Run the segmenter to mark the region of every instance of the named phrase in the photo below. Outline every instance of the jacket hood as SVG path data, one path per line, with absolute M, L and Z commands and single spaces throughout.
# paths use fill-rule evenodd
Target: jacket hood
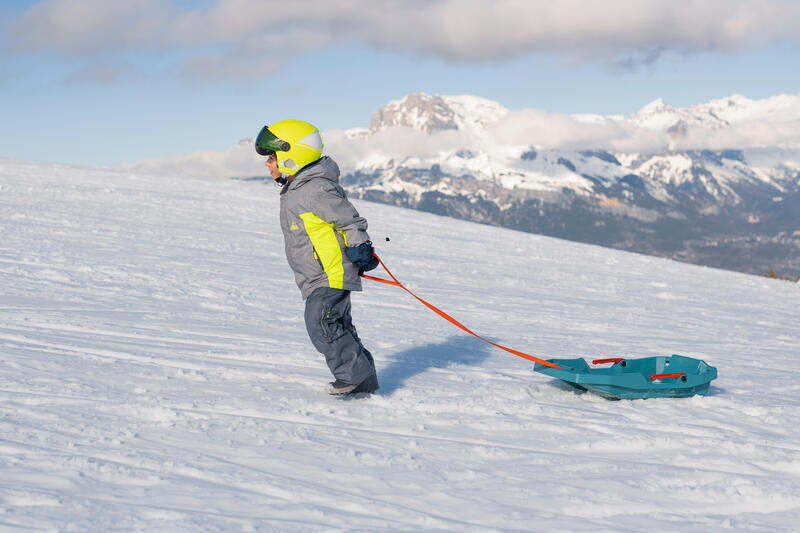
M 282 192 L 289 190 L 293 190 L 298 188 L 312 179 L 319 178 L 327 179 L 335 183 L 339 182 L 340 171 L 336 162 L 328 156 L 324 156 L 318 161 L 307 166 L 299 171 L 291 182 L 287 184 Z

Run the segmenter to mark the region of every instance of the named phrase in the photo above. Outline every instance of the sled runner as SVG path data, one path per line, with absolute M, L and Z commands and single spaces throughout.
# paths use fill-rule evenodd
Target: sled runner
M 592 365 L 614 363 L 609 367 L 592 367 L 583 358 L 567 359 L 553 359 L 547 360 L 561 367 L 555 368 L 536 363 L 533 370 L 559 379 L 580 390 L 587 390 L 610 399 L 635 399 L 665 397 L 688 397 L 697 394 L 705 395 L 708 391 L 710 382 L 717 377 L 717 369 L 701 360 L 679 355 L 632 359 L 614 358 L 593 360 Z

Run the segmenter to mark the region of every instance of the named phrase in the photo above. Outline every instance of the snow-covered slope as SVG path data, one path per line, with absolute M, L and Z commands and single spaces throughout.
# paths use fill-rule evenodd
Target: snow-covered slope
M 3 160 L 0 164 L 0 524 L 3 531 L 336 531 L 425 530 L 448 531 L 715 531 L 719 530 L 792 531 L 800 518 L 800 393 L 795 366 L 800 348 L 796 284 L 684 264 L 358 201 L 383 260 L 414 290 L 494 341 L 546 357 L 681 354 L 702 358 L 720 370 L 708 397 L 614 402 L 576 393 L 532 370 L 531 364 L 465 335 L 396 288 L 372 283 L 354 297 L 354 318 L 362 338 L 375 356 L 383 388 L 373 397 L 338 399 L 325 394 L 328 370 L 305 337 L 302 303 L 283 256 L 275 190 L 255 182 L 180 178 Z

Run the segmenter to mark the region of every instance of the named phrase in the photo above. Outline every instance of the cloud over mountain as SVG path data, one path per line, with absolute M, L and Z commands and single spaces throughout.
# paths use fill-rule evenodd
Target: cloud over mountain
M 376 113 L 370 131 L 346 133 L 338 130 L 325 131 L 327 150 L 337 155 L 344 167 L 353 168 L 376 158 L 401 160 L 405 158 L 427 158 L 458 150 L 483 149 L 532 146 L 552 150 L 606 150 L 616 153 L 639 153 L 650 154 L 684 150 L 743 150 L 768 147 L 800 149 L 800 95 L 781 95 L 761 100 L 753 100 L 735 95 L 683 108 L 673 108 L 659 98 L 631 116 L 563 114 L 536 109 L 509 110 L 499 104 L 486 99 L 468 96 L 441 96 L 418 93 L 393 102 Z
M 604 150 L 618 154 L 662 154 L 670 152 L 709 150 L 753 150 L 751 158 L 766 149 L 796 166 L 800 164 L 800 94 L 782 95 L 756 101 L 735 95 L 681 108 L 673 108 L 661 99 L 652 102 L 631 116 L 564 114 L 537 109 L 510 110 L 497 102 L 474 96 L 445 96 L 416 93 L 390 103 L 373 116 L 370 128 L 324 130 L 325 152 L 334 155 L 344 173 L 371 166 L 413 161 L 444 161 L 454 154 L 487 152 L 491 158 L 518 157 L 520 152 L 530 148 L 565 151 Z M 263 173 L 263 159 L 255 154 L 251 140 L 245 139 L 226 151 L 203 151 L 129 163 L 131 167 L 146 171 L 219 176 L 245 176 Z M 763 166 L 777 164 L 773 160 Z

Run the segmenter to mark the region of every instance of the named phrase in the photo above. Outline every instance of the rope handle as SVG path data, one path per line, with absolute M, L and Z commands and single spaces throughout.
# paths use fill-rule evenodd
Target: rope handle
M 407 292 L 425 306 L 449 322 L 468 333 L 487 343 L 519 357 L 556 369 L 561 369 L 559 365 L 525 353 L 498 344 L 486 339 L 474 332 L 440 309 L 436 307 L 419 297 L 401 283 L 397 279 L 386 266 L 377 254 L 373 255 L 392 280 L 370 276 L 362 273 L 363 278 L 382 283 L 397 286 Z

